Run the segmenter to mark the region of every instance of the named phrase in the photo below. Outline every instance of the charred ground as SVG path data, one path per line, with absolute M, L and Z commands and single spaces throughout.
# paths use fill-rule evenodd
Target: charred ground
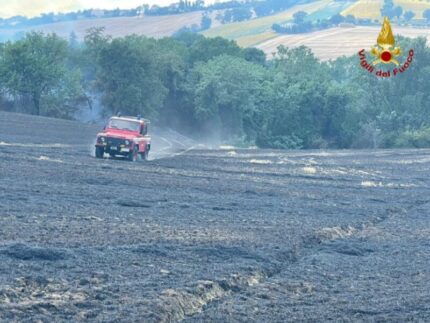
M 174 143 L 175 138 L 155 136 L 151 162 L 133 163 L 118 159 L 96 160 L 92 155 L 94 135 L 100 127 L 73 122 L 0 112 L 0 320 L 33 320 L 158 321 L 162 320 L 209 321 L 377 320 L 401 321 L 430 319 L 430 249 L 429 192 L 430 150 L 329 151 L 207 150 Z

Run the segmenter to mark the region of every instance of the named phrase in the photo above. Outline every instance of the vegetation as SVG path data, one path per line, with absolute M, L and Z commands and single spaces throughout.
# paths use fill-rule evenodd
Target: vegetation
M 380 23 L 385 15 L 396 19 L 400 18 L 400 20 L 404 19 L 407 21 L 407 17 L 406 12 L 414 12 L 416 21 L 415 21 L 418 25 L 422 17 L 424 17 L 423 13 L 430 8 L 430 2 L 426 0 L 376 0 L 372 1 L 364 0 L 357 0 L 350 6 L 340 13 L 345 16 L 351 14 L 358 18 L 365 18 L 373 20 L 371 21 L 378 20 Z
M 430 9 L 426 9 L 423 13 L 423 17 L 426 19 L 427 23 L 430 23 Z
M 232 8 L 225 10 L 221 15 L 221 12 L 217 18 L 221 23 L 225 23 L 238 22 L 249 20 L 253 17 L 253 12 L 258 17 L 262 17 L 275 14 L 276 13 L 287 9 L 294 6 L 315 1 L 316 0 L 303 0 L 299 1 L 295 0 L 267 0 L 263 1 L 256 0 L 243 3 L 237 1 L 233 1 L 229 2 Z M 209 8 L 218 6 L 214 5 Z
M 23 40 L 12 43 L 6 43 L 1 49 L 0 81 L 4 91 L 18 103 L 31 106 L 30 111 L 36 114 L 44 114 L 62 117 L 69 117 L 72 110 L 84 99 L 84 94 L 80 86 L 80 71 L 68 64 L 68 43 L 54 35 L 44 35 L 36 33 L 29 33 Z M 57 109 L 62 105 L 65 109 Z
M 210 11 L 215 10 L 225 10 L 225 14 L 221 15 L 220 19 L 223 23 L 227 22 L 249 20 L 252 16 L 254 10 L 257 16 L 263 16 L 275 13 L 297 4 L 314 1 L 316 0 L 255 0 L 244 2 L 237 0 L 233 0 L 214 4 L 206 6 L 204 0 L 179 0 L 178 2 L 167 6 L 152 5 L 144 4 L 135 8 L 129 9 L 115 9 L 111 10 L 89 9 L 66 13 L 45 13 L 33 18 L 28 18 L 24 16 L 17 16 L 4 19 L 0 18 L 0 28 L 11 28 L 16 29 L 39 25 L 87 19 L 122 17 L 134 17 L 142 15 L 155 16 L 178 14 L 202 10 Z
M 257 14 L 253 19 L 215 27 L 203 33 L 209 37 L 219 36 L 235 40 L 242 46 L 255 46 L 277 37 L 277 33 L 299 33 L 319 30 L 334 26 L 342 22 L 359 25 L 371 25 L 372 23 L 369 19 L 361 18 L 356 18 L 352 15 L 347 15 L 343 16 L 339 14 L 351 6 L 352 2 L 345 1 L 325 0 L 320 0 L 316 1 L 302 1 L 291 5 L 292 2 L 285 2 L 284 5 L 290 4 L 284 8 L 279 12 L 268 10 L 269 13 L 262 15 Z M 296 23 L 293 15 L 299 12 L 303 12 L 307 14 L 302 23 Z M 261 6 L 266 7 L 269 3 L 261 2 Z M 254 6 L 254 12 L 256 12 L 256 6 Z M 278 6 L 273 8 L 280 8 Z
M 228 9 L 230 10 L 225 10 L 223 14 L 219 16 L 218 17 L 218 21 L 219 20 L 223 23 L 227 23 L 244 21 L 248 20 L 252 18 L 252 12 L 250 8 L 244 7 L 237 7 L 239 8 Z
M 100 99 L 106 116 L 120 111 L 125 114 L 140 114 L 150 118 L 160 125 L 168 126 L 200 138 L 212 138 L 241 144 L 272 148 L 426 147 L 430 145 L 430 115 L 427 108 L 430 95 L 427 90 L 430 84 L 430 51 L 424 39 L 399 39 L 402 48 L 414 48 L 416 54 L 413 63 L 406 72 L 389 79 L 378 79 L 360 67 L 357 57 L 344 57 L 328 63 L 320 62 L 308 48 L 302 47 L 291 49 L 280 47 L 277 56 L 271 61 L 266 61 L 263 53 L 256 49 L 241 49 L 235 42 L 220 38 L 208 38 L 192 33 L 183 33 L 174 38 L 154 39 L 137 36 L 113 39 L 103 34 L 103 29 L 93 29 L 88 32 L 84 43 L 67 42 L 54 35 L 29 33 L 21 41 L 4 43 L 0 48 L 0 80 L 2 109 L 73 119 L 76 109 L 88 109 Z
M 391 19 L 395 17 L 396 17 L 399 19 L 403 12 L 403 8 L 400 6 L 394 6 L 393 0 L 384 0 L 384 4 L 382 8 L 381 9 L 381 16 L 385 17 L 386 16 L 390 18 Z
M 362 25 L 366 26 L 371 25 L 379 25 L 379 21 L 375 20 L 373 23 L 370 19 L 357 18 L 353 15 L 349 14 L 344 16 L 339 13 L 334 14 L 330 18 L 320 19 L 312 22 L 311 17 L 307 12 L 299 11 L 295 13 L 294 12 L 292 21 L 282 24 L 276 23 L 272 25 L 272 30 L 277 33 L 294 34 L 303 33 L 325 29 L 337 26 L 342 23 L 346 23 L 356 25 Z M 404 11 L 401 6 L 394 6 L 393 0 L 384 0 L 384 4 L 380 10 L 382 16 L 385 16 L 391 19 L 395 19 L 399 22 L 411 24 L 415 14 L 412 10 Z M 424 11 L 423 16 L 430 15 L 430 10 L 428 11 Z M 423 25 L 422 21 L 419 25 Z
M 358 22 L 354 17 L 350 15 L 346 18 L 339 14 L 335 14 L 329 19 L 318 20 L 318 21 L 314 23 L 305 19 L 309 16 L 306 12 L 302 11 L 297 11 L 293 16 L 293 22 L 285 25 L 275 24 L 272 27 L 273 30 L 278 33 L 295 34 L 309 32 L 319 30 L 326 29 L 330 27 L 336 26 L 343 22 L 348 22 L 353 24 L 357 24 Z

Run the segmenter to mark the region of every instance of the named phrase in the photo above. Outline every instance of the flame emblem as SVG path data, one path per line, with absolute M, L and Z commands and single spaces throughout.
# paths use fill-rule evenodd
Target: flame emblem
M 399 65 L 399 62 L 394 58 L 401 55 L 401 47 L 395 47 L 395 41 L 389 19 L 385 17 L 381 31 L 377 39 L 378 46 L 372 48 L 370 53 L 377 58 L 372 62 L 373 66 L 381 63 L 386 64 L 394 63 L 392 64 Z

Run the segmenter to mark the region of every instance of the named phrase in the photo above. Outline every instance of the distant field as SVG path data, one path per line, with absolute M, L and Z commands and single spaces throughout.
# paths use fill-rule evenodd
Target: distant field
M 280 13 L 270 16 L 237 23 L 226 24 L 209 30 L 203 33 L 205 36 L 212 37 L 219 36 L 238 41 L 239 44 L 243 46 L 250 46 L 271 38 L 276 35 L 271 32 L 271 28 L 274 23 L 281 23 L 286 21 L 292 19 L 294 13 L 300 11 L 304 11 L 310 14 L 317 12 L 331 4 L 333 0 L 321 0 L 310 4 L 298 5 Z
M 319 58 L 324 60 L 331 59 L 344 55 L 350 55 L 362 48 L 368 48 L 373 45 L 381 27 L 341 27 L 310 33 L 294 35 L 281 35 L 274 33 L 271 26 L 275 23 L 284 23 L 292 20 L 294 13 L 301 11 L 308 13 L 308 20 L 326 19 L 338 13 L 345 15 L 352 14 L 357 17 L 381 20 L 380 9 L 384 0 L 364 0 L 352 1 L 319 0 L 308 4 L 297 5 L 282 12 L 269 16 L 236 23 L 222 24 L 215 19 L 219 11 L 215 11 L 210 14 L 212 21 L 212 28 L 202 34 L 208 37 L 214 37 L 219 36 L 236 41 L 242 47 L 253 47 L 261 48 L 270 57 L 280 44 L 290 47 L 304 45 L 309 46 Z M 201 23 L 203 11 L 166 16 L 127 17 L 91 19 L 65 23 L 58 23 L 39 26 L 34 29 L 47 33 L 54 32 L 67 39 L 72 31 L 76 33 L 79 39 L 83 38 L 87 30 L 92 27 L 106 27 L 106 33 L 115 37 L 121 37 L 132 34 L 143 35 L 156 38 L 170 36 L 183 27 Z M 426 9 L 430 9 L 430 0 L 394 0 L 394 4 L 403 6 L 404 11 L 411 10 L 416 13 L 416 18 L 422 18 L 422 12 Z M 395 28 L 394 32 L 411 37 L 423 36 L 429 37 L 430 29 L 416 29 L 403 27 Z M 0 30 L 0 38 L 10 38 L 20 30 Z
M 343 11 L 342 14 L 345 15 L 351 14 L 359 18 L 365 18 L 378 19 L 378 20 L 382 18 L 380 10 L 384 2 L 383 0 L 358 0 L 357 2 Z M 394 4 L 402 7 L 404 12 L 407 11 L 413 11 L 416 15 L 414 19 L 423 19 L 423 11 L 430 8 L 430 1 L 426 0 L 394 0 Z
M 63 37 L 68 38 L 72 31 L 76 33 L 80 40 L 84 37 L 87 30 L 92 27 L 106 27 L 106 33 L 115 37 L 120 37 L 132 34 L 144 35 L 150 37 L 161 37 L 170 36 L 181 28 L 186 26 L 190 26 L 196 24 L 200 25 L 203 11 L 198 11 L 189 13 L 175 15 L 163 16 L 126 17 L 110 18 L 91 19 L 69 22 L 56 23 L 38 26 L 31 29 L 49 33 L 54 32 Z M 18 31 L 6 30 L 1 30 L 0 34 L 8 35 Z M 215 10 L 212 14 L 214 26 L 217 26 L 217 22 L 214 18 L 217 13 Z M 29 28 L 23 31 L 29 31 Z
M 219 36 L 238 41 L 239 45 L 246 47 L 251 46 L 256 46 L 263 49 L 270 54 L 280 43 L 284 42 L 293 44 L 296 40 L 301 44 L 303 40 L 307 41 L 308 37 L 312 38 L 312 46 L 316 41 L 314 37 L 320 42 L 314 47 L 318 50 L 323 48 L 328 51 L 326 55 L 322 52 L 320 56 L 330 58 L 337 53 L 351 53 L 350 48 L 354 48 L 354 42 L 348 42 L 348 35 L 343 35 L 345 28 L 336 28 L 324 31 L 308 34 L 285 36 L 280 36 L 273 32 L 271 28 L 274 23 L 282 23 L 292 19 L 293 14 L 301 10 L 308 13 L 308 19 L 314 21 L 318 19 L 326 19 L 338 13 L 345 15 L 352 14 L 357 17 L 364 18 L 368 18 L 381 20 L 380 10 L 384 0 L 368 0 L 348 1 L 342 2 L 331 0 L 321 0 L 308 4 L 295 6 L 283 12 L 267 17 L 254 19 L 249 21 L 223 25 L 209 30 L 203 34 L 209 37 Z M 423 11 L 430 8 L 430 0 L 394 0 L 395 5 L 400 5 L 406 11 L 410 10 L 415 13 L 417 19 L 421 19 Z M 370 28 L 370 29 L 358 27 L 351 32 L 356 35 L 357 41 L 367 43 L 373 44 L 375 36 L 379 31 L 379 27 Z M 403 28 L 406 34 L 411 36 L 427 34 L 427 30 Z M 346 46 L 337 43 L 338 37 L 350 44 Z M 323 35 L 330 35 L 333 33 L 336 35 L 333 40 L 328 36 Z M 362 38 L 359 34 L 364 31 Z M 327 46 L 323 46 L 323 43 L 327 43 Z
M 212 21 L 212 28 L 202 34 L 208 37 L 214 37 L 219 36 L 237 41 L 239 45 L 246 47 L 259 45 L 266 42 L 270 42 L 278 38 L 271 28 L 274 23 L 284 23 L 292 20 L 294 12 L 303 11 L 308 12 L 308 20 L 326 19 L 338 13 L 345 15 L 352 14 L 357 17 L 376 19 L 381 19 L 380 10 L 384 0 L 364 0 L 352 1 L 319 0 L 308 4 L 297 5 L 282 12 L 266 17 L 258 18 L 242 22 L 221 25 L 215 18 L 219 11 L 215 11 L 210 14 Z M 150 37 L 162 37 L 171 35 L 183 27 L 201 23 L 203 11 L 182 14 L 165 16 L 125 17 L 92 19 L 43 25 L 33 28 L 44 32 L 54 32 L 66 38 L 73 30 L 77 35 L 81 40 L 90 27 L 105 27 L 107 34 L 117 37 L 133 34 L 144 35 Z M 394 0 L 395 4 L 403 7 L 404 11 L 411 10 L 415 12 L 417 20 L 422 18 L 422 14 L 425 9 L 430 9 L 430 0 Z M 13 35 L 18 30 L 1 30 L 0 35 Z
M 342 12 L 342 15 L 353 15 L 357 18 L 371 18 L 372 20 L 381 18 L 380 10 L 383 4 L 383 0 L 358 0 L 357 2 Z
M 330 60 L 345 55 L 352 55 L 362 49 L 368 49 L 376 43 L 377 36 L 380 31 L 380 27 L 338 27 L 311 33 L 291 35 L 283 35 L 275 37 L 256 46 L 256 47 L 262 49 L 270 58 L 280 44 L 289 47 L 297 47 L 303 45 L 310 47 L 317 57 L 323 60 Z M 419 29 L 393 26 L 394 33 L 413 38 L 421 36 L 425 37 L 430 40 L 430 29 Z

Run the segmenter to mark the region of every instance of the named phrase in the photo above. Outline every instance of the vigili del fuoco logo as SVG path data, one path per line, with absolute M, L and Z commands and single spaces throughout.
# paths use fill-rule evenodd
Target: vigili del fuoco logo
M 414 49 L 409 50 L 407 58 L 405 62 L 399 63 L 398 58 L 402 53 L 402 49 L 399 47 L 395 47 L 395 40 L 389 19 L 385 16 L 381 32 L 377 39 L 377 46 L 371 48 L 370 53 L 373 57 L 373 61 L 369 63 L 366 59 L 366 52 L 363 48 L 358 54 L 360 59 L 360 63 L 362 67 L 375 76 L 387 78 L 390 77 L 395 76 L 406 71 L 412 63 L 414 54 Z M 385 65 L 389 66 L 389 69 L 377 69 L 378 66 L 383 66 Z

